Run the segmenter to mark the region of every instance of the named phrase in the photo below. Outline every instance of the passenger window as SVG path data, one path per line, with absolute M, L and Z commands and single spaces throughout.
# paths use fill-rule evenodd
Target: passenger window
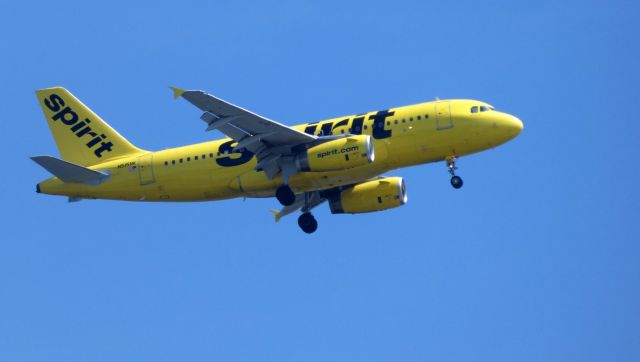
M 187 157 L 187 162 L 190 162 L 191 160 L 191 158 L 189 157 Z
M 172 160 L 171 163 L 173 165 L 175 165 L 175 160 Z
M 181 159 L 183 158 L 179 159 L 179 163 L 183 163 L 183 159 Z
M 213 158 L 213 153 L 210 153 L 209 156 L 211 158 Z
M 168 166 L 168 161 L 165 161 L 164 164 L 166 166 Z
M 478 112 L 478 108 L 477 106 L 473 106 L 472 108 L 471 106 L 471 113 L 476 113 Z
M 427 119 L 429 118 L 429 115 L 427 114 L 426 113 L 424 118 Z
M 206 154 L 203 154 L 202 157 L 202 159 L 206 159 Z
M 417 120 L 421 120 L 421 115 L 418 115 L 417 118 Z
M 398 120 L 394 120 L 394 124 L 398 124 Z
M 194 158 L 194 160 L 198 160 L 198 156 L 196 155 Z
M 367 124 L 366 126 L 365 124 L 364 129 L 367 130 L 368 128 Z

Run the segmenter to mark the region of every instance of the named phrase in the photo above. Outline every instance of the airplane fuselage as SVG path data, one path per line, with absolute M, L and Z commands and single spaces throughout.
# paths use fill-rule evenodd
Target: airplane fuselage
M 444 100 L 424 103 L 294 126 L 296 130 L 315 135 L 340 135 L 355 134 L 372 135 L 376 161 L 363 166 L 333 172 L 298 172 L 287 182 L 296 193 L 320 190 L 362 182 L 397 168 L 445 160 L 450 157 L 459 157 L 495 147 L 517 136 L 522 129 L 522 123 L 514 116 L 493 110 L 487 103 L 470 100 Z M 107 171 L 111 177 L 99 185 L 61 182 L 56 176 L 37 185 L 40 192 L 77 198 L 143 201 L 196 201 L 215 200 L 239 197 L 272 197 L 277 187 L 284 183 L 281 175 L 269 180 L 263 171 L 256 171 L 256 157 L 249 151 L 234 151 L 235 141 L 230 138 L 153 152 L 143 152 L 115 159 L 89 167 L 94 170 Z

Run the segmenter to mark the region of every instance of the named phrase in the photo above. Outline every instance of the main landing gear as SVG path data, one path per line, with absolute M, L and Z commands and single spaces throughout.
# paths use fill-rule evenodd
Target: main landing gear
M 284 206 L 289 206 L 293 204 L 294 203 L 296 198 L 295 194 L 291 188 L 287 185 L 282 185 L 276 189 L 276 197 L 279 202 Z
M 461 177 L 454 174 L 456 169 L 457 171 L 457 167 L 455 165 L 456 157 L 452 156 L 447 158 L 446 159 L 450 175 L 452 176 L 450 181 L 452 186 L 456 189 L 460 189 L 463 185 L 463 181 Z
M 310 212 L 312 208 L 318 205 L 324 201 L 317 192 L 306 192 L 304 195 L 304 203 L 301 209 L 302 213 L 298 219 L 298 224 L 303 231 L 308 234 L 314 233 L 318 227 L 318 223 L 314 216 Z
M 319 192 L 305 192 L 298 195 L 297 196 L 289 186 L 285 184 L 277 188 L 275 196 L 282 205 L 285 206 L 281 211 L 276 213 L 276 222 L 281 217 L 289 214 L 297 210 L 302 212 L 298 219 L 298 225 L 305 233 L 310 234 L 315 232 L 318 227 L 318 223 L 314 216 L 310 213 L 311 209 L 322 203 L 325 199 L 320 196 Z
M 318 227 L 318 225 L 317 221 L 313 215 L 309 212 L 304 212 L 299 216 L 298 220 L 298 224 L 302 230 L 303 231 L 308 234 L 310 234 L 316 231 Z

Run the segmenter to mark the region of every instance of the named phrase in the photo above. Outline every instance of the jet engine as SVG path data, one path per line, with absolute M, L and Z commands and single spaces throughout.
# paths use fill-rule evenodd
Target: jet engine
M 299 171 L 310 171 L 314 172 L 333 171 L 337 171 L 366 165 L 373 162 L 375 157 L 372 138 L 368 135 L 356 135 L 325 142 L 310 148 L 296 157 L 296 165 Z
M 329 201 L 330 209 L 333 214 L 346 213 L 357 214 L 384 210 L 404 205 L 407 201 L 407 194 L 404 180 L 400 177 L 388 177 L 364 182 L 342 191 L 332 197 L 328 197 Z

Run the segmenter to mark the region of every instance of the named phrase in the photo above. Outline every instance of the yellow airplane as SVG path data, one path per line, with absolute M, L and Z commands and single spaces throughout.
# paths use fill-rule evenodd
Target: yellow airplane
M 275 197 L 284 207 L 279 211 L 272 210 L 278 222 L 282 216 L 301 210 L 298 223 L 303 232 L 312 233 L 317 229 L 317 222 L 310 210 L 327 200 L 332 213 L 362 213 L 385 210 L 407 203 L 407 193 L 404 178 L 380 176 L 393 169 L 425 163 L 445 161 L 451 176 L 451 185 L 458 190 L 464 183 L 456 173 L 456 161 L 459 157 L 495 147 L 516 137 L 524 127 L 518 118 L 496 110 L 487 103 L 473 100 L 442 100 L 348 116 L 290 127 L 264 117 L 201 91 L 172 88 L 176 99 L 182 97 L 203 111 L 201 118 L 207 125 L 206 131 L 218 130 L 229 138 L 154 152 L 140 149 L 133 145 L 63 87 L 55 87 L 35 91 L 60 153 L 61 159 L 50 156 L 36 156 L 31 159 L 55 176 L 36 185 L 37 193 L 68 196 L 70 202 L 85 199 L 109 199 L 135 201 L 195 201 L 216 200 L 240 197 Z

